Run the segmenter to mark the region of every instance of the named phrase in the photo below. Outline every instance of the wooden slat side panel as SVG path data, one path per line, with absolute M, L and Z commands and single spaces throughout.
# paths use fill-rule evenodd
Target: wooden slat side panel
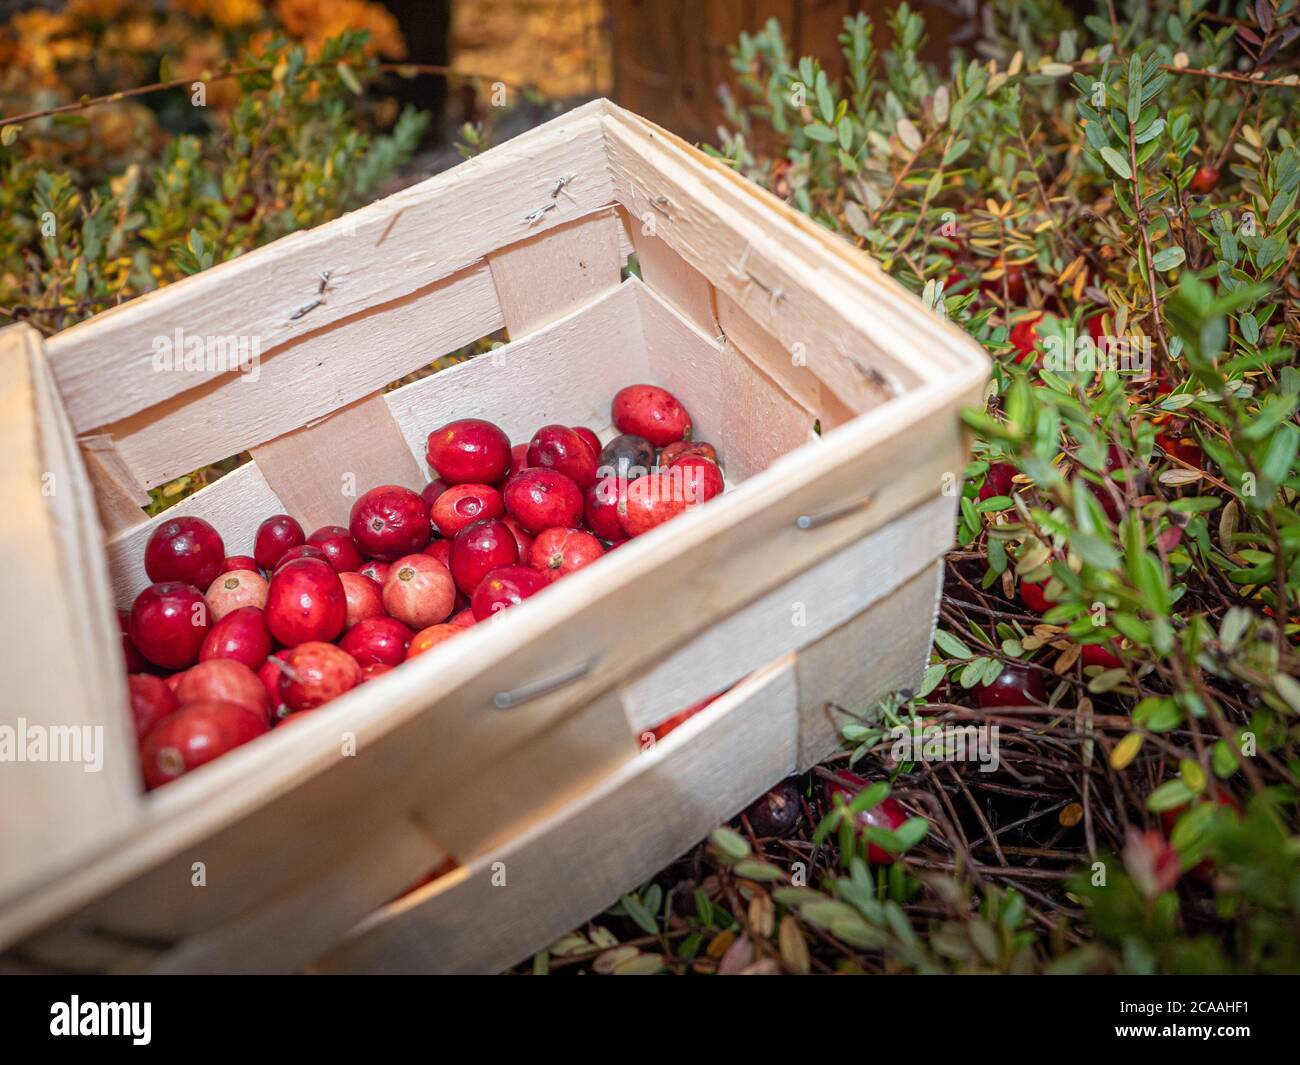
M 751 362 L 779 383 L 784 390 L 819 418 L 823 432 L 845 423 L 857 414 L 841 401 L 805 363 L 806 351 L 786 351 L 772 336 L 764 331 L 725 293 L 716 293 L 716 303 L 720 329 L 729 349 Z
M 4 605 L 0 612 L 0 644 L 13 668 L 0 709 L 0 810 L 0 900 L 7 900 L 40 878 L 73 865 L 86 850 L 117 838 L 135 822 L 141 806 L 137 764 L 127 711 L 124 674 L 102 557 L 97 557 L 99 532 L 91 495 L 73 436 L 63 415 L 34 330 L 20 324 L 0 332 L 0 493 L 5 512 L 0 541 L 6 556 L 16 561 L 6 579 Z
M 210 522 L 222 536 L 227 555 L 252 554 L 254 538 L 257 528 L 266 517 L 284 511 L 284 507 L 254 463 L 246 463 L 218 480 L 157 515 L 117 534 L 109 540 L 106 550 L 114 597 L 117 607 L 128 610 L 139 592 L 150 583 L 144 568 L 144 551 L 148 540 L 156 527 L 172 517 L 192 515 L 201 517 Z
M 708 279 L 685 261 L 657 233 L 658 212 L 653 208 L 638 218 L 624 215 L 638 259 L 641 278 L 661 298 L 706 335 L 717 337 L 719 330 L 714 303 L 714 290 Z
M 382 394 L 378 393 L 338 410 L 325 419 L 254 448 L 251 454 L 267 483 L 289 513 L 296 517 L 308 533 L 324 525 L 348 525 L 352 506 L 358 496 L 373 487 L 394 483 L 419 491 L 428 480 L 423 463 L 418 463 L 410 452 Z
M 815 417 L 776 383 L 746 360 L 726 350 L 715 337 L 699 330 L 645 285 L 632 281 L 637 293 L 651 383 L 659 384 L 680 397 L 692 397 L 687 406 L 693 422 L 693 438 L 715 443 L 729 479 L 739 482 L 769 467 L 776 459 L 816 439 L 813 429 Z
M 624 691 L 629 719 L 636 730 L 651 728 L 671 715 L 724 688 L 781 653 L 808 648 L 872 604 L 891 597 L 911 577 L 926 568 L 952 544 L 953 498 L 937 497 L 823 561 L 721 621 L 637 679 Z M 900 617 L 900 626 L 928 639 L 933 613 L 930 607 L 909 620 Z M 876 654 L 864 647 L 860 657 L 862 671 L 876 673 Z
M 220 374 L 154 374 L 152 370 L 155 337 L 170 337 L 178 326 L 191 336 L 259 336 L 264 352 L 401 298 L 465 270 L 491 252 L 608 206 L 613 200 L 600 127 L 605 101 L 594 101 L 436 177 L 313 230 L 297 233 L 91 319 L 60 334 L 50 343 L 51 359 L 74 426 L 79 433 L 114 423 L 217 378 Z M 331 270 L 324 303 L 298 318 L 292 316 L 319 296 L 320 274 Z M 571 178 L 554 200 L 551 192 L 561 176 Z M 547 203 L 555 208 L 536 218 L 529 217 Z M 114 354 L 111 369 L 104 364 L 106 350 Z
M 428 433 L 451 420 L 466 417 L 486 418 L 500 425 L 514 443 L 526 442 L 539 426 L 551 423 L 588 425 L 595 429 L 609 422 L 611 396 L 626 384 L 643 378 L 647 371 L 636 293 L 630 281 L 564 318 L 497 349 L 386 394 L 384 398 L 412 454 L 423 468 Z
M 800 713 L 798 771 L 804 772 L 840 748 L 840 726 L 870 716 L 878 700 L 904 687 L 915 688 L 924 673 L 933 636 L 933 621 L 939 605 L 944 562 L 940 559 L 899 587 L 893 593 L 801 651 L 797 659 Z
M 318 967 L 326 972 L 497 972 L 541 948 L 596 913 L 699 841 L 713 828 L 793 770 L 794 689 L 792 664 L 788 660 L 743 684 L 568 807 L 467 868 L 394 905 L 324 959 Z
M 97 434 L 84 437 L 80 441 L 83 460 L 94 495 L 101 524 L 109 536 L 139 524 L 145 517 L 143 509 L 149 502 L 148 493 L 138 485 L 134 476 L 119 455 L 111 437 L 105 434 Z
M 487 257 L 505 325 L 512 339 L 517 339 L 569 314 L 618 286 L 624 260 L 620 247 L 620 222 L 613 207 L 499 250 Z
M 152 487 L 205 464 L 221 460 L 301 428 L 375 392 L 437 358 L 499 330 L 503 323 L 487 264 L 482 263 L 406 297 L 321 328 L 272 350 L 263 345 L 263 355 L 248 373 L 232 373 L 189 390 L 111 427 L 120 455 L 143 486 Z M 194 377 L 192 372 L 181 370 L 154 375 Z

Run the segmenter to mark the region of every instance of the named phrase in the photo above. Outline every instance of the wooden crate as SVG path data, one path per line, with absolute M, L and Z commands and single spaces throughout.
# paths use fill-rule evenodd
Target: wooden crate
M 3 403 L 5 556 L 27 561 L 0 610 L 0 638 L 25 670 L 0 723 L 102 724 L 103 771 L 56 763 L 0 764 L 0 942 L 9 968 L 182 971 L 491 971 L 516 961 L 606 906 L 784 776 L 812 765 L 836 747 L 836 705 L 859 711 L 893 688 L 917 682 L 927 654 L 966 450 L 958 409 L 979 399 L 989 368 L 976 344 L 925 309 L 859 252 L 660 128 L 599 100 L 411 189 L 115 309 L 45 341 L 23 325 L 0 332 Z M 727 462 L 729 492 L 463 636 L 157 792 L 140 793 L 112 607 L 127 607 L 144 584 L 142 549 L 155 524 L 139 511 L 147 488 L 247 449 L 255 459 L 167 511 L 205 516 L 240 553 L 265 515 L 288 510 L 306 526 L 345 522 L 354 495 L 377 483 L 425 484 L 424 435 L 452 417 L 490 417 L 518 440 L 543 423 L 590 424 L 607 437 L 611 394 L 642 380 L 674 391 Z M 258 373 L 156 369 L 155 342 L 180 336 L 259 339 Z M 384 388 L 443 354 L 506 329 L 503 348 L 393 390 Z M 644 731 L 672 713 L 728 687 L 728 693 L 647 751 Z M 449 855 L 461 867 L 394 903 L 387 901 Z M 634 251 L 641 276 L 623 276 Z

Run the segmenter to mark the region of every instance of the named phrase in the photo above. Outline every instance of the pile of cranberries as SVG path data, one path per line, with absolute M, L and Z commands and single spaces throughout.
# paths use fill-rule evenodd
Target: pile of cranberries
M 642 384 L 621 389 L 612 400 L 612 423 L 619 435 L 603 445 L 590 428 L 543 425 L 527 443 L 513 444 L 497 425 L 477 418 L 456 420 L 428 434 L 427 458 L 434 479 L 420 491 L 393 484 L 372 488 L 354 502 L 348 527 L 325 526 L 308 535 L 294 517 L 278 513 L 261 522 L 249 554 L 228 556 L 219 532 L 199 517 L 178 517 L 160 523 L 145 546 L 145 568 L 151 583 L 121 617 L 131 702 L 146 787 L 156 788 L 416 657 L 599 559 L 607 551 L 724 491 L 724 476 L 714 447 L 692 440 L 692 422 L 684 406 L 664 388 Z

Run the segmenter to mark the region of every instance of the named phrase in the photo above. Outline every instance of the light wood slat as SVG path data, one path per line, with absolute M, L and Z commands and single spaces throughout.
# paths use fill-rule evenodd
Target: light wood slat
M 494 251 L 605 207 L 613 200 L 599 128 L 605 103 L 597 100 L 440 175 L 313 230 L 297 233 L 95 317 L 56 336 L 49 345 L 51 360 L 73 425 L 78 433 L 114 423 L 196 387 L 215 374 L 156 374 L 152 370 L 154 337 L 169 336 L 178 325 L 192 336 L 259 336 L 264 352 L 411 294 L 462 271 Z M 317 297 L 320 273 L 333 270 L 325 303 L 295 321 L 290 316 Z M 573 177 L 554 202 L 550 193 L 561 176 Z M 527 218 L 533 211 L 553 201 L 557 206 L 534 222 Z
M 150 502 L 148 494 L 137 483 L 134 476 L 119 455 L 111 437 L 103 433 L 84 437 L 80 440 L 82 456 L 89 481 L 92 487 L 101 524 L 109 536 L 138 525 L 145 517 L 143 508 Z
M 800 707 L 798 772 L 805 772 L 841 747 L 839 727 L 870 714 L 879 700 L 902 688 L 916 688 L 924 673 L 932 641 L 933 619 L 937 615 L 944 565 L 940 559 L 901 585 L 888 596 L 799 652 L 796 665 Z
M 634 681 L 625 691 L 628 719 L 638 733 L 726 687 L 779 654 L 808 647 L 872 604 L 887 598 L 951 546 L 954 501 L 935 492 L 935 498 L 826 559 L 718 623 Z M 860 656 L 862 668 L 876 674 L 878 663 L 872 650 L 863 647 Z
M 592 916 L 692 846 L 717 825 L 793 770 L 795 722 L 793 667 L 788 658 L 742 684 L 559 813 L 537 823 L 508 844 L 382 911 L 316 966 L 320 971 L 388 973 L 417 972 L 492 973 L 515 963 Z M 494 886 L 494 878 L 504 872 L 505 886 Z
M 427 465 L 414 459 L 380 392 L 343 408 L 322 420 L 253 449 L 252 456 L 271 489 L 308 533 L 324 525 L 348 525 L 351 509 L 357 497 L 370 488 L 393 483 L 418 491 L 428 482 Z
M 626 221 L 638 259 L 641 278 L 662 299 L 707 336 L 717 337 L 720 331 L 714 307 L 713 288 L 706 277 L 687 263 L 657 233 L 658 213 L 652 208 L 639 217 L 628 217 Z
M 24 324 L 0 331 L 0 493 L 5 505 L 0 545 L 10 561 L 0 619 L 0 643 L 12 668 L 0 710 L 1 743 L 9 745 L 0 774 L 0 900 L 9 902 L 45 874 L 73 869 L 86 849 L 117 839 L 133 825 L 139 813 L 138 765 L 126 705 L 124 673 L 102 556 L 97 555 L 100 532 L 76 444 L 58 404 L 36 332 Z M 64 751 L 78 760 L 50 758 L 62 730 L 76 731 L 77 745 Z M 36 734 L 43 738 L 44 752 L 28 745 Z
M 295 430 L 375 392 L 441 356 L 496 332 L 503 324 L 488 267 L 483 262 L 411 296 L 313 332 L 264 356 L 252 374 L 229 374 L 114 425 L 111 429 L 121 456 L 143 485 L 152 487 L 211 462 L 219 461 Z
M 618 286 L 623 262 L 619 239 L 620 224 L 612 208 L 501 249 L 487 256 L 504 322 L 511 338 L 517 339 L 572 312 Z

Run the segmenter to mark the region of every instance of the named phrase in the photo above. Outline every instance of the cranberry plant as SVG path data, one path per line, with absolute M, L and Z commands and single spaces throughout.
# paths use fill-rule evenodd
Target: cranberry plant
M 842 78 L 813 57 L 792 58 L 775 21 L 738 42 L 718 156 L 877 259 L 893 277 L 985 345 L 995 364 L 984 404 L 964 415 L 974 435 L 930 671 L 921 688 L 878 707 L 852 706 L 843 764 L 892 788 L 931 830 L 891 835 L 894 863 L 869 865 L 845 804 L 827 805 L 811 777 L 799 836 L 762 839 L 745 818 L 649 887 L 662 912 L 650 922 L 644 892 L 624 900 L 600 931 L 632 919 L 642 966 L 681 971 L 1298 971 L 1300 960 L 1300 861 L 1296 785 L 1300 769 L 1300 544 L 1296 268 L 1300 11 L 1295 3 L 1114 2 L 1081 21 L 1050 0 L 987 7 L 966 54 L 944 71 L 920 60 L 924 20 L 904 4 L 890 18 L 887 48 L 865 14 L 844 20 Z M 968 763 L 892 756 L 890 726 L 915 723 L 999 726 L 1000 766 L 988 775 Z M 687 876 L 694 906 L 660 887 Z M 568 942 L 568 965 L 599 946 Z

